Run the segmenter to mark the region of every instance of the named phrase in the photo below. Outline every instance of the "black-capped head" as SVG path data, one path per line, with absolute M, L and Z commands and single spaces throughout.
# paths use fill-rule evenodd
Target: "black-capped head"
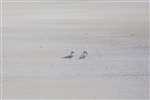
M 86 51 L 84 51 L 82 52 L 87 54 L 89 52 Z
M 71 54 L 74 54 L 76 52 L 72 51 L 71 50 Z

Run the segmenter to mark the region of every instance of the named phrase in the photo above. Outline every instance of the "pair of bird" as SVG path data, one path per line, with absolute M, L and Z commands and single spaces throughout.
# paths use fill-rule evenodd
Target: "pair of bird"
M 79 59 L 84 59 L 88 56 L 88 52 L 87 51 L 83 51 L 81 55 L 80 54 Z M 71 50 L 70 54 L 62 58 L 69 59 L 70 59 L 74 57 L 74 55 L 72 55 L 76 52 L 72 51 Z

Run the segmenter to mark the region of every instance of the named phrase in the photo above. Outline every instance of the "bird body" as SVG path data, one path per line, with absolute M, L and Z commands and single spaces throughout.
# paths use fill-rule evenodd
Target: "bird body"
M 70 59 L 74 57 L 74 55 L 73 57 L 74 51 L 71 51 L 69 55 L 62 58 L 69 59 Z
M 68 59 L 73 57 L 73 55 L 69 55 L 62 58 L 67 58 L 65 59 L 69 58 Z
M 85 59 L 86 58 L 88 54 L 87 51 L 83 51 L 83 52 L 79 58 L 80 59 Z

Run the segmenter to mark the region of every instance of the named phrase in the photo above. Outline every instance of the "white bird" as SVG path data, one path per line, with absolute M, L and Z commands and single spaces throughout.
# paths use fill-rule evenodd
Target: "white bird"
M 79 59 L 85 59 L 87 57 L 88 53 L 87 51 L 82 51 L 84 52 L 80 55 Z
M 72 58 L 74 53 L 76 52 L 72 51 L 71 51 L 69 55 L 62 58 L 69 59 L 71 59 Z

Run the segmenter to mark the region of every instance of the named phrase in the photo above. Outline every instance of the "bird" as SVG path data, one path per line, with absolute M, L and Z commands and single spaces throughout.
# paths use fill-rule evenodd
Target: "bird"
M 69 55 L 62 58 L 69 59 L 73 58 L 73 54 L 76 52 L 72 51 L 71 51 Z
M 83 51 L 79 58 L 80 59 L 85 59 L 87 57 L 88 53 L 87 51 Z

